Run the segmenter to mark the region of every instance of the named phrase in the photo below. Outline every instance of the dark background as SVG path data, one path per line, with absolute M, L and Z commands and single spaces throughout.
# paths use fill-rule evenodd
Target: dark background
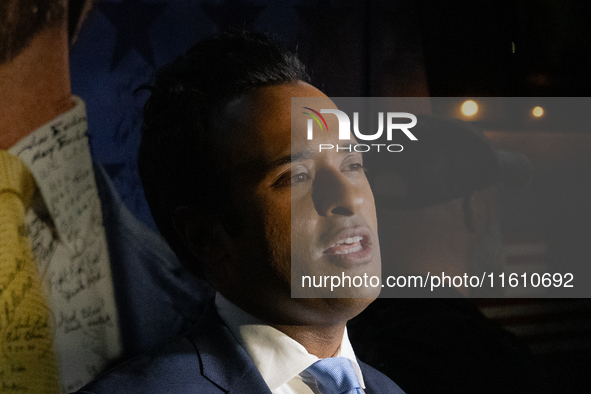
M 590 91 L 591 41 L 591 2 L 569 0 L 457 1 L 452 2 L 419 0 L 363 1 L 292 0 L 277 2 L 258 0 L 101 0 L 88 17 L 71 52 L 73 91 L 86 101 L 89 118 L 89 134 L 94 158 L 104 164 L 130 209 L 148 225 L 153 226 L 137 176 L 135 160 L 145 92 L 133 93 L 138 86 L 149 81 L 154 70 L 185 51 L 196 41 L 228 27 L 248 27 L 276 34 L 298 53 L 308 67 L 314 83 L 330 96 L 436 96 L 446 97 L 518 96 L 529 97 L 588 96 Z M 552 107 L 546 107 L 546 122 L 530 123 L 525 133 L 504 122 L 486 121 L 481 122 L 494 142 L 507 149 L 520 150 L 529 156 L 536 169 L 530 190 L 507 199 L 503 216 L 507 243 L 542 245 L 543 252 L 529 258 L 536 264 L 547 264 L 551 272 L 567 267 L 585 267 L 591 264 L 591 175 L 591 134 L 586 127 L 569 128 L 552 121 Z M 483 312 L 523 339 L 552 377 L 558 392 L 590 392 L 589 383 L 583 389 L 591 361 L 591 317 L 589 301 L 580 299 L 519 299 L 477 300 Z M 528 111 L 524 99 L 524 107 L 513 111 Z

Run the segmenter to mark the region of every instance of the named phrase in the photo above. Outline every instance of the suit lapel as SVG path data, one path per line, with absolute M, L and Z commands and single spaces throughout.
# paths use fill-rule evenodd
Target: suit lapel
M 194 330 L 189 336 L 193 343 L 200 359 L 201 374 L 225 392 L 234 394 L 249 393 L 271 393 L 251 358 L 242 346 L 237 341 L 219 316 L 212 300 L 207 307 Z
M 364 363 L 358 360 L 360 368 L 362 372 L 364 380 L 366 386 L 365 391 L 366 394 L 383 394 L 387 393 L 396 394 L 405 394 L 403 390 L 398 386 L 393 381 L 383 374 Z
M 272 394 L 251 358 L 243 347 L 239 344 L 218 314 L 212 299 L 197 324 L 195 330 L 190 333 L 188 337 L 195 347 L 200 363 L 200 371 L 203 376 L 217 386 L 223 392 L 230 394 Z M 397 385 L 384 375 L 362 362 L 359 362 L 366 386 L 365 394 L 383 394 L 387 393 L 400 394 L 405 394 Z

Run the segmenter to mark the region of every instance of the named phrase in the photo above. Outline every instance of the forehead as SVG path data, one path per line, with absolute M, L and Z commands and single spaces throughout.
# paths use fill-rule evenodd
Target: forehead
M 227 131 L 228 138 L 224 148 L 226 165 L 231 164 L 238 165 L 249 164 L 260 166 L 270 163 L 299 146 L 303 149 L 306 143 L 306 137 L 305 133 L 308 116 L 299 111 L 293 112 L 296 119 L 294 132 L 292 134 L 292 97 L 310 97 L 309 105 L 325 108 L 334 108 L 334 104 L 319 90 L 304 82 L 258 88 L 232 101 L 224 108 L 215 125 L 215 129 Z

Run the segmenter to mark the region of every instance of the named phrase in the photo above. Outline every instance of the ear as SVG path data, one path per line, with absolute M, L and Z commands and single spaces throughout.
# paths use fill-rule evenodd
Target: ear
M 174 211 L 173 220 L 176 231 L 184 242 L 195 256 L 201 259 L 209 261 L 219 259 L 223 254 L 223 249 L 217 235 L 219 228 L 219 222 L 216 217 L 209 212 L 203 212 L 193 207 L 181 206 Z
M 473 233 L 479 233 L 485 229 L 488 221 L 488 199 L 485 190 L 478 190 L 473 192 L 468 196 L 464 198 L 463 204 L 463 208 L 465 220 L 465 224 L 468 230 Z

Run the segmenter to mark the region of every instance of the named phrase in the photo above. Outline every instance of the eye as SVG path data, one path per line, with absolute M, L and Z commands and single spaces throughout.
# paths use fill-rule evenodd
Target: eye
M 305 182 L 310 179 L 310 178 L 309 174 L 305 173 L 299 173 L 291 176 L 291 185 Z
M 349 171 L 353 171 L 357 172 L 365 170 L 364 169 L 364 167 L 362 163 L 351 163 L 353 164 L 349 164 L 348 167 Z
M 342 167 L 342 172 L 345 172 L 360 173 L 364 172 L 364 167 L 361 161 L 355 160 L 351 160 L 343 163 L 341 169 Z
M 284 173 L 272 186 L 279 188 L 291 187 L 295 185 L 301 184 L 311 179 L 310 173 L 300 170 L 300 172 L 289 171 Z
M 363 159 L 362 155 L 358 153 L 354 154 L 350 154 L 345 157 L 340 166 L 341 172 L 346 173 L 344 172 L 355 173 L 364 173 Z

